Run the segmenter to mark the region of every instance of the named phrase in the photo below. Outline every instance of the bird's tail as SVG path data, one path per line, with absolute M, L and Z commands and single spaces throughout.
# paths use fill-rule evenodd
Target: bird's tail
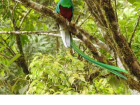
M 67 48 L 71 46 L 71 41 L 70 43 L 71 38 L 70 40 L 70 34 L 69 30 L 60 25 L 59 24 L 60 34 L 62 38 L 62 42 L 63 41 L 65 47 L 67 47 Z
M 128 71 L 122 69 L 117 67 L 105 64 L 94 60 L 88 56 L 83 53 L 73 42 L 73 40 L 70 33 L 68 29 L 64 28 L 60 25 L 59 25 L 61 37 L 62 37 L 62 40 L 64 44 L 64 46 L 68 48 L 68 47 L 72 46 L 73 49 L 79 54 L 87 60 L 97 65 L 98 66 L 99 66 L 106 69 L 110 72 L 122 78 L 127 79 L 127 78 L 120 73 L 118 71 L 126 73 L 128 73 Z
M 86 55 L 78 48 L 77 47 L 73 42 L 73 40 L 71 36 L 70 35 L 71 44 L 72 48 L 79 54 L 87 60 L 97 65 L 98 66 L 99 66 L 106 69 L 112 73 L 122 78 L 127 79 L 127 78 L 120 73 L 118 71 L 126 73 L 128 73 L 128 71 L 122 69 L 117 67 L 105 64 L 94 60 L 88 56 Z

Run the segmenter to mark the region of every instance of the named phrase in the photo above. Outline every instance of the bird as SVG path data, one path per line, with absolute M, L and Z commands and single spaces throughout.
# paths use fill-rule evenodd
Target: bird
M 74 8 L 73 2 L 70 0 L 60 0 L 57 5 L 56 10 L 57 14 L 58 13 L 70 22 L 72 18 L 73 14 Z M 64 26 L 59 25 L 60 31 L 60 32 L 62 39 L 63 42 L 65 47 L 69 48 L 71 46 L 71 42 L 70 44 L 71 40 L 70 37 L 71 37 L 70 33 L 67 28 L 62 27 Z
M 110 65 L 99 62 L 91 58 L 85 54 L 74 44 L 73 39 L 70 32 L 67 28 L 60 25 L 59 26 L 60 34 L 65 47 L 67 48 L 71 47 L 80 55 L 88 61 L 91 62 L 100 67 L 106 69 L 110 72 L 122 78 L 127 80 L 127 78 L 122 74 L 119 72 L 128 73 L 128 71 L 115 66 Z M 62 16 L 67 20 L 70 22 L 71 22 L 73 15 L 74 9 L 74 5 L 72 1 L 73 0 L 59 0 L 59 2 L 57 4 L 56 8 L 56 12 Z

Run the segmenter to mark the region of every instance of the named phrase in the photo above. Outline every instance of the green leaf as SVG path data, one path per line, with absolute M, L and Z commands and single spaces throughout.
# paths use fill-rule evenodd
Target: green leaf
M 20 54 L 15 55 L 11 60 L 10 60 L 8 65 L 10 65 L 22 55 Z
M 0 51 L 3 51 L 6 47 L 7 46 L 2 46 L 0 49 Z
M 4 70 L 1 70 L 0 75 L 2 78 L 4 75 Z
M 75 79 L 74 77 L 70 77 L 69 80 L 69 81 L 71 84 L 72 85 Z
M 18 82 L 19 82 L 19 78 L 14 84 L 14 86 L 13 84 L 11 91 L 12 89 L 12 93 L 13 93 L 15 89 Z
M 60 0 L 55 0 L 55 3 L 58 3 L 59 1 Z
M 132 4 L 136 2 L 140 2 L 140 0 L 126 0 L 131 3 L 132 3 Z
M 24 94 L 27 90 L 29 86 L 28 84 L 26 85 L 19 90 L 20 95 L 21 94 Z
M 47 25 L 45 24 L 43 24 L 43 31 L 47 31 Z
M 119 81 L 116 77 L 110 76 L 109 78 L 108 76 L 108 81 L 111 86 L 113 86 L 113 88 L 118 88 L 121 84 Z

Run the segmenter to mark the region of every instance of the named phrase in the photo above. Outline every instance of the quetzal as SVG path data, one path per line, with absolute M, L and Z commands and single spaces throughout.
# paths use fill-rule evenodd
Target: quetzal
M 117 71 L 120 71 L 126 73 L 128 73 L 128 71 L 122 69 L 117 67 L 105 64 L 94 60 L 88 56 L 83 53 L 73 42 L 73 40 L 71 34 L 67 28 L 64 28 L 60 25 L 59 25 L 61 37 L 65 47 L 70 47 L 71 45 L 73 49 L 79 54 L 87 60 L 101 67 L 106 69 L 112 73 L 116 75 L 125 79 L 128 79 Z M 56 10 L 57 13 L 61 15 L 70 22 L 72 18 L 74 9 L 74 4 L 73 6 L 72 0 L 60 0 L 57 5 Z
M 74 9 L 74 6 L 71 0 L 60 0 L 57 5 L 56 10 L 56 12 L 63 16 L 65 18 L 70 22 L 72 18 Z M 70 47 L 71 45 L 70 41 L 71 39 L 70 40 L 71 35 L 70 37 L 70 31 L 69 33 L 68 29 L 64 28 L 60 25 L 59 24 L 60 32 L 62 39 L 63 42 L 65 47 Z

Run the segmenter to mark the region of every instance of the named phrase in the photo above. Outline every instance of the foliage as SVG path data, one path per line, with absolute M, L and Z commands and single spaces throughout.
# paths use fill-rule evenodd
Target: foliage
M 23 72 L 21 66 L 17 65 L 18 59 L 21 55 L 16 42 L 16 35 L 0 34 L 0 94 L 130 94 L 127 85 L 124 81 L 117 78 L 113 75 L 106 77 L 107 73 L 106 70 L 102 70 L 99 68 L 85 61 L 78 55 L 74 53 L 70 54 L 71 51 L 65 49 L 62 42 L 60 38 L 53 37 L 49 36 L 27 35 L 20 35 L 22 44 L 23 51 L 27 62 L 29 66 L 30 74 L 26 76 Z M 2 0 L 0 3 L 0 12 L 1 10 L 0 19 L 0 31 L 10 31 L 15 30 L 15 27 L 19 27 L 20 31 L 48 31 L 57 33 L 57 26 L 53 19 L 49 18 L 45 18 L 41 15 L 32 10 L 29 13 L 25 18 L 20 28 L 19 26 L 21 21 L 26 14 L 30 10 L 19 3 L 8 0 Z M 127 41 L 129 42 L 134 28 L 136 24 L 139 15 L 139 11 L 140 3 L 133 2 L 139 0 L 127 0 L 135 5 L 133 5 L 123 0 L 117 0 L 117 7 L 118 17 L 120 28 Z M 72 21 L 75 22 L 80 15 L 80 17 L 76 25 L 80 26 L 90 33 L 96 35 L 100 40 L 104 41 L 93 19 L 88 11 L 88 9 L 83 0 L 73 0 L 75 5 L 74 17 Z M 140 25 L 138 25 L 135 34 L 132 44 L 132 49 L 137 57 L 140 62 L 139 52 L 140 44 L 140 40 L 139 33 Z M 51 0 L 33 0 L 48 7 L 55 10 L 56 2 L 59 0 L 54 0 L 55 2 Z M 84 52 L 91 56 L 91 55 L 81 42 L 80 44 L 77 44 Z M 103 51 L 101 51 L 106 57 L 110 58 L 109 54 Z M 98 71 L 101 72 L 96 76 L 91 76 Z
M 137 23 L 137 21 L 139 17 L 140 11 L 139 12 L 140 3 L 135 3 L 135 7 L 134 5 L 127 4 L 130 6 L 128 7 L 127 5 L 120 8 L 121 1 L 118 5 L 119 10 L 118 11 L 119 24 L 120 26 L 121 31 L 126 38 L 127 42 L 129 42 L 132 35 L 134 31 L 134 29 Z M 138 25 L 135 33 L 135 35 L 133 39 L 132 45 L 132 49 L 134 52 L 134 53 L 137 57 L 140 62 L 139 52 L 138 50 L 140 47 L 139 43 L 140 43 L 139 37 L 140 31 L 139 32 L 140 27 L 139 23 Z
M 69 53 L 64 56 L 60 53 L 55 56 L 49 55 L 45 55 L 39 54 L 36 56 L 34 58 L 31 64 L 30 65 L 31 74 L 29 76 L 31 79 L 29 87 L 29 89 L 26 94 L 128 94 L 124 86 L 119 86 L 119 88 L 114 89 L 108 84 L 106 79 L 97 77 L 97 78 L 90 81 L 87 79 L 86 78 L 86 74 L 90 75 L 97 70 L 92 69 L 94 70 L 85 71 L 84 69 L 86 65 L 85 66 L 85 62 L 82 62 L 74 57 L 72 57 Z

